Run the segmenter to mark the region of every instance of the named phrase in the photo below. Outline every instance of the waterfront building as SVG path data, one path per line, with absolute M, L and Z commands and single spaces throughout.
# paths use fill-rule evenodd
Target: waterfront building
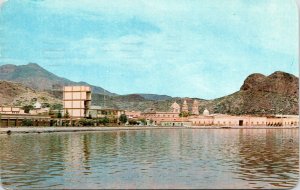
M 139 119 L 141 116 L 141 111 L 131 111 L 125 110 L 125 115 L 126 115 L 128 119 Z
M 91 88 L 88 86 L 65 86 L 63 90 L 63 107 L 65 115 L 68 111 L 69 116 L 72 118 L 81 118 L 88 117 L 89 110 L 91 105 Z
M 106 117 L 110 119 L 116 119 L 117 122 L 119 118 L 122 114 L 125 114 L 125 110 L 110 108 L 103 108 L 100 106 L 91 106 L 89 109 L 89 116 L 91 116 L 93 118 L 102 118 Z
M 184 127 L 188 126 L 192 126 L 192 122 L 190 121 L 161 121 L 160 125 L 162 126 L 169 127 L 174 127 L 178 126 L 176 127 L 182 126 L 186 126 Z
M 188 119 L 192 124 L 194 126 L 209 126 L 213 125 L 214 121 L 214 117 L 212 116 L 207 116 L 199 115 L 195 116 L 197 115 L 191 115 L 193 116 L 189 116 Z
M 147 113 L 142 113 L 142 115 L 148 122 L 152 121 L 152 124 L 155 125 L 160 125 L 162 121 L 171 121 L 173 122 L 178 121 L 182 121 L 183 118 L 179 117 L 179 113 L 169 112 L 145 112 Z
M 299 116 L 297 115 L 276 115 L 272 117 L 267 117 L 266 125 L 269 126 L 299 126 Z
M 25 120 L 31 120 L 34 127 L 35 126 L 49 126 L 51 118 L 49 116 L 31 115 L 32 114 L 17 113 L 11 114 L 13 113 L 1 113 L 0 116 L 0 127 L 6 127 L 11 126 L 9 127 L 18 126 L 22 126 L 22 121 Z
M 218 114 L 219 115 L 214 115 L 214 120 L 213 125 L 218 126 L 266 126 L 266 117 L 262 117 L 246 116 L 234 116 L 230 115 Z
M 194 100 L 192 108 L 192 114 L 195 115 L 199 115 L 199 102 L 196 100 Z
M 187 101 L 185 99 L 182 106 L 182 112 L 187 112 L 188 113 L 189 112 L 188 107 Z

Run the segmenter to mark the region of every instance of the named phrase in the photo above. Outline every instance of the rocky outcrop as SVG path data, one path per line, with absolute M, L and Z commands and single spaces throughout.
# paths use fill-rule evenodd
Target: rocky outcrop
M 239 114 L 252 114 L 257 115 L 280 114 L 299 114 L 299 78 L 291 74 L 279 71 L 277 71 L 268 76 L 265 76 L 261 74 L 253 74 L 249 76 L 245 79 L 244 83 L 241 87 L 240 90 L 228 96 L 209 101 L 202 101 L 201 104 L 202 107 L 208 107 L 210 111 L 216 113 Z

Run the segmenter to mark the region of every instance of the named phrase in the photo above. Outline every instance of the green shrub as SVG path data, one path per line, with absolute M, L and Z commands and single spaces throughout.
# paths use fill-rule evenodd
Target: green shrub
M 22 126 L 33 126 L 33 121 L 30 119 L 23 119 L 22 122 Z
M 93 126 L 94 124 L 95 123 L 93 119 L 81 119 L 77 122 L 81 125 L 84 126 Z
M 137 125 L 139 123 L 135 120 L 131 119 L 128 120 L 129 125 Z
M 125 123 L 127 122 L 127 116 L 125 114 L 121 114 L 119 120 L 120 122 L 124 124 Z
M 104 125 L 108 124 L 109 123 L 109 119 L 106 117 L 102 118 L 101 118 L 97 120 L 97 123 Z

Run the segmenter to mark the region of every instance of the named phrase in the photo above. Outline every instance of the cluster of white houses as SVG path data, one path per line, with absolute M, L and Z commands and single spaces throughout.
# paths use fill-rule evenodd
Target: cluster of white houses
M 185 99 L 181 107 L 176 101 L 172 104 L 168 112 L 158 112 L 152 109 L 148 109 L 146 112 L 134 111 L 130 111 L 117 109 L 103 108 L 99 106 L 91 106 L 91 88 L 87 86 L 65 86 L 63 90 L 63 114 L 68 116 L 71 120 L 77 120 L 88 117 L 94 118 L 111 117 L 119 119 L 120 115 L 125 114 L 128 119 L 138 120 L 142 119 L 147 122 L 147 125 L 168 126 L 299 126 L 299 119 L 298 115 L 276 115 L 269 117 L 260 117 L 245 115 L 236 116 L 220 114 L 210 114 L 206 108 L 203 113 L 199 113 L 199 102 L 195 99 L 190 110 Z M 31 110 L 29 114 L 25 114 L 23 110 L 19 107 L 0 107 L 0 111 L 1 117 L 0 122 L 0 126 L 8 126 L 10 125 L 17 126 L 22 119 L 32 119 L 35 121 L 35 125 L 44 125 L 52 119 L 48 114 L 42 114 L 50 111 L 46 109 L 48 108 L 42 109 L 40 104 L 36 103 L 33 110 Z

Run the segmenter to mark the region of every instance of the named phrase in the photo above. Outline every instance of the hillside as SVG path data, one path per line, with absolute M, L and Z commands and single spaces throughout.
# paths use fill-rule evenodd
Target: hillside
M 240 90 L 230 95 L 209 101 L 200 102 L 201 107 L 206 107 L 212 112 L 217 113 L 240 114 L 252 114 L 256 115 L 275 114 L 299 114 L 299 79 L 295 76 L 291 74 L 283 72 L 278 71 L 268 76 L 265 76 L 261 74 L 253 74 L 247 77 L 240 89 Z
M 42 103 L 56 104 L 60 104 L 62 103 L 61 99 L 58 99 L 54 96 L 46 92 L 37 91 L 23 85 L 19 83 L 13 82 L 4 81 L 0 81 L 0 105 L 10 105 L 21 106 L 33 104 L 36 100 Z
M 65 78 L 60 77 L 46 70 L 37 64 L 33 63 L 28 63 L 30 64 L 15 66 L 17 65 L 8 64 L 0 66 L 0 80 L 2 80 L 18 82 L 26 86 L 36 90 L 45 90 L 62 89 L 63 86 L 68 85 L 86 85 L 91 86 L 94 93 L 104 94 L 112 96 L 116 94 L 107 91 L 100 87 L 94 86 L 84 82 L 74 82 L 69 80 Z
M 170 96 L 164 95 L 150 94 L 137 94 L 148 100 L 169 100 L 173 98 Z

